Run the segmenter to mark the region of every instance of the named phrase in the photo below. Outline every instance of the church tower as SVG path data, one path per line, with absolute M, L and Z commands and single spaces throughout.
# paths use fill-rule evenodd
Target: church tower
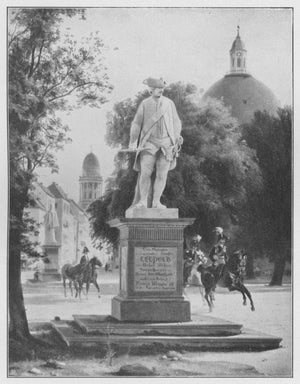
M 80 191 L 79 204 L 82 209 L 86 210 L 89 205 L 95 200 L 102 196 L 102 188 L 103 180 L 100 173 L 100 167 L 99 162 L 95 154 L 91 152 L 85 158 L 83 162 L 82 171 L 82 176 L 79 177 Z
M 232 45 L 230 52 L 230 74 L 235 74 L 247 73 L 246 65 L 246 61 L 247 51 L 243 42 L 240 37 L 239 32 L 239 25 L 237 28 L 237 35 Z

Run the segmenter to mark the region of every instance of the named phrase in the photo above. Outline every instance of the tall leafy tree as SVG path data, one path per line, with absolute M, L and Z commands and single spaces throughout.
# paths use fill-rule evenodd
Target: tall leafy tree
M 19 339 L 31 339 L 26 316 L 20 277 L 20 254 L 24 245 L 24 235 L 28 229 L 25 218 L 24 210 L 30 202 L 30 186 L 35 177 L 37 167 L 46 166 L 56 171 L 55 151 L 61 149 L 68 141 L 68 128 L 57 115 L 57 111 L 68 111 L 81 106 L 101 107 L 112 88 L 109 81 L 103 61 L 103 43 L 96 33 L 79 44 L 72 35 L 61 36 L 60 27 L 65 18 L 74 17 L 86 18 L 84 10 L 72 9 L 41 9 L 27 8 L 25 9 L 10 9 L 9 16 L 8 66 L 9 70 L 9 160 L 10 194 L 9 257 L 9 294 L 10 336 Z
M 237 122 L 221 102 L 214 100 L 201 102 L 197 95 L 196 87 L 190 84 L 176 83 L 170 85 L 164 94 L 174 101 L 183 124 L 182 134 L 184 141 L 176 168 L 169 172 L 166 188 L 162 197 L 163 201 L 169 207 L 178 207 L 180 216 L 196 218 L 194 225 L 186 230 L 186 236 L 200 232 L 208 246 L 213 239 L 212 229 L 216 226 L 223 226 L 233 237 L 239 222 L 239 216 L 247 203 L 247 198 L 249 194 L 257 192 L 261 187 L 261 175 L 255 157 L 255 152 L 242 142 Z M 108 183 L 105 196 L 90 206 L 91 219 L 95 238 L 102 237 L 116 246 L 117 232 L 109 227 L 106 222 L 109 218 L 124 216 L 125 211 L 132 202 L 137 175 L 132 168 L 135 155 L 120 153 L 115 160 L 115 171 Z M 113 112 L 108 116 L 107 127 L 107 142 L 113 147 L 128 147 L 130 126 L 139 103 L 149 94 L 140 92 L 134 100 L 128 99 L 115 105 Z
M 257 112 L 252 122 L 244 127 L 244 137 L 250 147 L 255 149 L 259 163 L 263 178 L 263 188 L 259 198 L 255 201 L 256 219 L 255 235 L 262 249 L 269 254 L 272 261 L 274 261 L 274 269 L 270 285 L 281 285 L 286 261 L 290 261 L 291 253 L 291 188 L 292 184 L 291 177 L 291 152 L 292 148 L 291 135 L 292 120 L 290 107 L 285 107 L 278 110 L 277 116 L 270 115 L 266 112 Z

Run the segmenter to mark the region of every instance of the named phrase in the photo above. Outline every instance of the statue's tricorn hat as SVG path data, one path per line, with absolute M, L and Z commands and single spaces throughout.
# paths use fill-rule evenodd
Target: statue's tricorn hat
M 152 88 L 164 88 L 166 87 L 166 83 L 162 78 L 158 79 L 153 78 L 149 77 L 143 81 L 143 85 L 144 84 Z
M 221 227 L 214 227 L 216 228 L 212 231 L 215 232 L 218 234 L 223 234 L 223 228 Z

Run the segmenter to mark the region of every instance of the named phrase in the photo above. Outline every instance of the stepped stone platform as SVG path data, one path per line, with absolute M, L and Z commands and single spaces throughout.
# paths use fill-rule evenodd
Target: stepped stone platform
M 175 347 L 207 351 L 220 350 L 265 350 L 278 348 L 282 339 L 277 337 L 258 332 L 248 329 L 243 329 L 242 325 L 219 319 L 208 316 L 203 316 L 195 321 L 180 323 L 136 323 L 119 321 L 109 316 L 83 315 L 74 315 L 74 321 L 52 321 L 51 324 L 65 344 L 69 347 L 89 348 L 108 344 L 108 337 L 110 344 L 132 346 L 159 345 L 164 347 L 177 348 Z
M 208 319 L 204 317 L 197 321 L 193 321 L 181 323 L 179 322 L 171 323 L 167 322 L 161 323 L 137 322 L 121 322 L 110 316 L 84 315 L 73 315 L 75 321 L 83 332 L 89 334 L 107 334 L 107 329 L 109 328 L 111 334 L 122 335 L 140 335 L 183 336 L 205 336 L 209 335 L 220 336 L 224 336 L 235 335 L 241 333 L 242 325 L 233 323 L 226 321 L 213 318 Z

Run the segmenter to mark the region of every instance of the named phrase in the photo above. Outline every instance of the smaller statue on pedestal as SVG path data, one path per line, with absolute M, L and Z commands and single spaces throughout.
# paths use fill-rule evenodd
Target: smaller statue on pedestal
M 45 245 L 53 244 L 57 244 L 57 241 L 55 237 L 55 228 L 59 227 L 59 223 L 57 214 L 52 204 L 50 206 L 50 210 L 48 211 L 44 217 L 45 233 Z
M 183 140 L 180 134 L 182 126 L 176 110 L 175 104 L 169 98 L 162 96 L 166 84 L 163 79 L 148 78 L 143 82 L 149 87 L 149 91 L 151 96 L 143 100 L 139 106 L 131 127 L 129 149 L 127 150 L 136 152 L 136 157 L 134 165 L 134 170 L 138 171 L 138 178 L 134 197 L 131 208 L 167 208 L 160 201 L 161 196 L 165 188 L 166 184 L 168 171 L 176 167 L 176 159 L 180 150 Z M 151 187 L 151 176 L 155 168 L 156 176 L 153 185 L 153 196 L 149 199 Z

